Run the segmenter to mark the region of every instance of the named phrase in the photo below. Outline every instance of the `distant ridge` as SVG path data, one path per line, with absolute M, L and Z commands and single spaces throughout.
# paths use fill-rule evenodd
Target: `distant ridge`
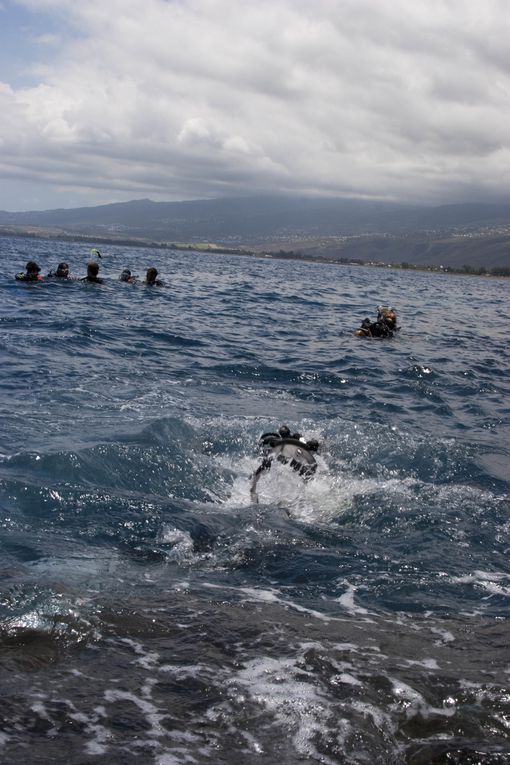
M 488 204 L 452 204 L 433 207 L 420 207 L 373 200 L 274 196 L 263 196 L 172 202 L 158 202 L 142 199 L 91 207 L 25 212 L 0 212 L 0 227 L 47 229 L 70 235 L 141 239 L 165 243 L 209 241 L 225 246 L 238 246 L 259 249 L 288 249 L 314 257 L 352 257 L 368 256 L 387 262 L 406 260 L 410 263 L 426 263 L 426 257 L 451 265 L 463 262 L 479 266 L 510 266 L 510 203 Z
M 0 225 L 15 224 L 19 225 L 58 226 L 76 229 L 86 228 L 122 227 L 126 234 L 163 239 L 179 237 L 202 239 L 206 237 L 226 238 L 239 237 L 261 238 L 287 231 L 332 235 L 374 230 L 386 216 L 408 209 L 401 205 L 370 201 L 263 196 L 174 202 L 154 202 L 148 199 L 90 207 L 14 213 L 0 212 Z

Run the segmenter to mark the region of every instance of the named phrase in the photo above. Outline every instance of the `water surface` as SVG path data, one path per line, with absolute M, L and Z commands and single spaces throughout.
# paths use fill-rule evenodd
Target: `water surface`
M 0 667 L 1 679 L 0 756 L 5 763 L 180 763 L 446 763 L 505 763 L 510 761 L 510 612 L 509 519 L 510 387 L 506 319 L 510 284 L 505 280 L 106 246 L 101 264 L 105 285 L 50 282 L 24 285 L 12 278 L 32 258 L 47 272 L 63 259 L 81 276 L 89 253 L 84 245 L 2 237 L 0 289 L 0 519 Z M 250 503 L 249 476 L 259 463 L 257 438 L 283 423 L 321 441 L 318 476 L 306 485 L 282 465 L 260 481 L 260 504 Z M 392 341 L 354 338 L 353 329 L 382 302 L 396 306 L 402 329 Z M 158 267 L 165 289 L 119 283 L 124 266 L 143 276 L 149 264 Z

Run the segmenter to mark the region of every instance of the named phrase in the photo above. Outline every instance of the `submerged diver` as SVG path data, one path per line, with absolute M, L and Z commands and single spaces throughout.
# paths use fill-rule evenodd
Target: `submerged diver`
M 256 490 L 257 483 L 262 473 L 269 471 L 275 459 L 282 464 L 289 464 L 306 482 L 316 473 L 317 465 L 313 452 L 318 452 L 319 442 L 315 439 L 305 441 L 299 433 L 292 433 L 287 426 L 280 426 L 278 433 L 271 432 L 263 434 L 258 441 L 263 449 L 263 459 L 260 465 L 251 477 L 250 493 L 253 501 L 258 502 Z
M 378 312 L 376 322 L 371 322 L 370 318 L 364 318 L 360 327 L 354 334 L 361 337 L 392 337 L 394 333 L 400 329 L 397 325 L 397 315 L 395 309 L 389 306 L 379 306 L 377 310 Z
M 41 281 L 44 279 L 40 274 L 41 269 L 39 265 L 34 261 L 29 261 L 26 265 L 26 273 L 21 272 L 15 275 L 15 279 L 21 281 Z

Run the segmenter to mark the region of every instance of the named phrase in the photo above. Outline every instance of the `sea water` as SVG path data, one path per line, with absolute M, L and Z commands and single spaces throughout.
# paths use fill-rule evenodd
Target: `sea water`
M 0 759 L 2 763 L 244 764 L 347 763 L 510 763 L 510 529 L 509 506 L 510 400 L 508 329 L 509 280 L 106 245 L 100 262 L 104 285 L 57 281 L 28 284 L 13 280 L 29 259 L 38 261 L 44 274 L 66 259 L 75 275 L 84 275 L 89 245 L 5 237 L 0 240 L 0 572 Z M 321 442 L 316 478 L 307 483 L 281 464 L 260 479 L 258 505 L 250 501 L 249 478 L 260 462 L 257 438 L 283 424 Z M 401 329 L 393 339 L 361 339 L 352 331 L 383 302 L 397 308 Z M 166 286 L 157 288 L 117 280 L 124 266 L 141 276 L 154 264 Z

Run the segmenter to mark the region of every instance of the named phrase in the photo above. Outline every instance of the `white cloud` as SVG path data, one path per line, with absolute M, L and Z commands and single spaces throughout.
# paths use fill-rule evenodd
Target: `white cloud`
M 36 43 L 43 46 L 53 46 L 62 45 L 63 41 L 58 35 L 51 33 L 46 33 L 35 36 L 34 41 Z
M 81 197 L 99 202 L 142 195 L 165 200 L 281 190 L 308 193 L 359 194 L 431 201 L 456 200 L 465 196 L 509 194 L 509 158 L 510 64 L 506 46 L 510 23 L 505 0 L 393 0 L 392 4 L 374 0 L 204 0 L 25 0 L 21 5 L 61 20 L 69 32 L 48 64 L 50 45 L 45 46 L 45 66 L 33 66 L 40 84 L 22 89 L 7 81 L 0 86 L 0 107 L 5 118 L 0 125 L 0 175 L 48 185 L 48 199 L 69 189 L 68 204 L 78 204 Z M 55 36 L 40 34 L 49 44 Z M 11 201 L 8 209 L 22 209 Z

